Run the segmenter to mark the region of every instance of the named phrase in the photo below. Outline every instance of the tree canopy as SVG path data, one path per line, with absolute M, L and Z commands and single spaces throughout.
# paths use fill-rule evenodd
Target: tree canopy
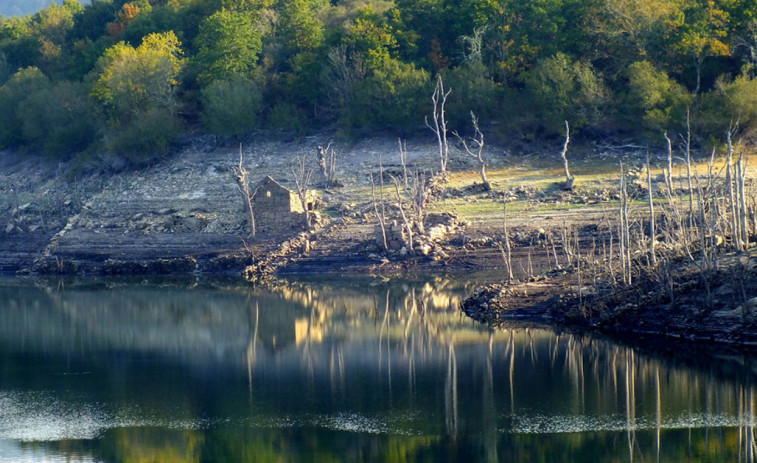
M 186 126 L 224 136 L 239 136 L 258 128 L 304 131 L 328 126 L 355 134 L 379 130 L 404 133 L 422 129 L 436 75 L 442 75 L 452 90 L 449 102 L 451 128 L 464 130 L 471 110 L 506 134 L 559 136 L 566 118 L 576 130 L 599 136 L 604 134 L 658 137 L 664 130 L 678 131 L 687 112 L 704 135 L 740 115 L 742 130 L 757 129 L 751 93 L 757 65 L 757 1 L 745 0 L 382 0 L 370 3 L 362 0 L 97 0 L 87 4 L 74 0 L 52 3 L 42 0 L 11 0 L 0 9 L 0 146 L 28 145 L 58 153 L 74 153 L 93 147 L 131 156 L 140 151 L 167 148 Z M 42 143 L 39 135 L 53 125 L 61 125 L 55 142 Z M 70 106 L 71 111 L 49 111 L 42 117 L 44 102 Z M 88 137 L 74 119 L 91 125 Z

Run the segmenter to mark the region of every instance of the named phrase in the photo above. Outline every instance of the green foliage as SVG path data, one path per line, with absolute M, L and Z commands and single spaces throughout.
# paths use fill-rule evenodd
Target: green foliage
M 723 78 L 718 81 L 715 90 L 704 95 L 701 106 L 700 124 L 702 132 L 721 139 L 730 126 L 738 124 L 739 128 L 746 134 L 753 136 L 757 131 L 757 80 L 743 74 L 732 80 Z
M 279 21 L 276 30 L 276 34 L 281 46 L 281 54 L 280 61 L 285 61 L 300 53 L 313 50 L 321 45 L 324 36 L 322 22 L 314 16 L 317 6 L 312 0 L 279 0 L 276 9 L 279 15 Z
M 7 147 L 17 145 L 23 142 L 23 122 L 19 113 L 26 98 L 49 87 L 50 83 L 48 78 L 36 67 L 31 67 L 18 70 L 0 89 L 0 147 Z
M 346 34 L 342 41 L 352 53 L 358 54 L 368 67 L 372 69 L 379 68 L 389 59 L 398 46 L 397 42 L 392 33 L 391 27 L 384 23 L 380 18 L 373 14 L 370 8 L 365 8 L 353 22 L 346 27 Z
M 355 83 L 352 89 L 352 98 L 346 101 L 339 118 L 340 125 L 345 129 L 358 132 L 368 129 L 390 129 L 404 134 L 421 127 L 423 123 L 423 115 L 427 113 L 426 108 L 429 104 L 429 96 L 432 92 L 428 73 L 413 66 L 388 57 L 381 66 L 364 79 Z
M 166 152 L 181 130 L 181 122 L 174 113 L 163 108 L 153 107 L 136 115 L 126 124 L 122 124 L 116 129 L 108 130 L 105 135 L 105 147 L 135 163 L 139 163 L 150 160 L 157 154 Z
M 139 155 L 138 149 L 152 146 L 161 150 L 166 148 L 171 140 L 176 136 L 180 122 L 176 116 L 177 108 L 176 94 L 177 78 L 182 65 L 180 43 L 172 31 L 164 34 L 151 34 L 145 37 L 141 45 L 135 48 L 122 42 L 108 49 L 98 63 L 100 71 L 99 76 L 92 89 L 92 93 L 103 105 L 109 117 L 110 132 L 107 137 L 110 148 L 127 155 Z M 156 128 L 145 123 L 145 119 L 162 124 Z M 137 135 L 136 128 L 143 128 L 147 131 L 142 135 Z M 129 137 L 135 138 L 140 140 L 130 140 Z
M 306 118 L 302 111 L 294 104 L 290 102 L 282 101 L 275 104 L 268 115 L 267 120 L 267 127 L 271 129 L 283 131 L 294 131 L 301 134 L 308 127 Z
M 240 12 L 221 10 L 206 19 L 200 27 L 200 32 L 196 39 L 197 53 L 194 60 L 194 64 L 198 71 L 198 81 L 203 85 L 218 79 L 228 79 L 235 75 L 250 75 L 257 65 L 258 57 L 262 47 L 261 34 L 256 25 L 256 14 L 248 12 Z
M 627 70 L 628 86 L 624 98 L 624 105 L 626 109 L 622 115 L 624 121 L 630 125 L 642 123 L 645 128 L 655 133 L 668 129 L 679 128 L 685 125 L 686 109 L 692 104 L 692 97 L 684 88 L 669 77 L 665 72 L 656 70 L 653 64 L 647 61 L 640 61 L 630 65 Z
M 540 61 L 533 70 L 529 72 L 526 78 L 526 92 L 533 102 L 538 116 L 544 128 L 549 132 L 559 133 L 566 119 L 572 127 L 579 128 L 596 125 L 601 121 L 608 102 L 608 91 L 590 63 L 574 62 L 561 52 L 551 57 Z
M 237 135 L 261 126 L 300 131 L 333 124 L 352 133 L 381 129 L 408 132 L 421 125 L 429 105 L 429 74 L 442 74 L 451 93 L 446 115 L 453 127 L 467 127 L 470 110 L 514 134 L 541 131 L 562 133 L 565 118 L 575 129 L 622 131 L 631 135 L 681 129 L 689 106 L 695 129 L 719 131 L 739 114 L 744 128 L 754 125 L 751 105 L 757 61 L 757 1 L 748 0 L 380 0 L 95 0 L 84 6 L 76 0 L 53 4 L 39 0 L 40 10 L 27 16 L 0 17 L 0 145 L 25 144 L 59 154 L 80 150 L 99 132 L 109 148 L 123 153 L 168 146 L 186 121 L 218 134 Z M 44 99 L 61 102 L 72 112 L 42 111 Z M 91 98 L 73 99 L 88 88 L 98 111 L 87 111 Z M 88 139 L 74 120 L 86 121 L 93 127 Z M 163 124 L 166 130 L 157 131 L 144 121 Z M 63 143 L 60 133 L 70 133 L 71 143 Z M 42 141 L 45 129 L 57 140 Z
M 57 84 L 45 86 L 28 96 L 22 103 L 18 111 L 24 138 L 27 143 L 42 150 L 47 154 L 58 155 L 82 151 L 95 141 L 98 135 L 97 122 L 94 111 L 95 103 L 88 94 L 88 88 L 83 84 L 78 82 L 62 81 Z
M 483 120 L 494 120 L 499 116 L 500 100 L 496 83 L 489 77 L 487 68 L 479 60 L 451 69 L 445 78 L 445 87 L 452 90 L 447 101 L 447 115 L 452 127 L 456 127 L 461 130 L 470 126 L 470 111 L 474 112 Z
M 200 92 L 203 107 L 202 120 L 206 128 L 212 133 L 224 136 L 233 136 L 248 133 L 259 126 L 263 100 L 262 87 L 259 83 L 241 76 L 236 76 L 226 80 L 215 80 Z

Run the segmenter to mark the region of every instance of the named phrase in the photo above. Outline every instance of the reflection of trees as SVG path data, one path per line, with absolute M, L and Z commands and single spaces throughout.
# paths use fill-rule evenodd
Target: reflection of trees
M 146 393 L 134 370 L 101 369 L 103 389 L 123 403 L 137 402 L 146 410 L 164 410 L 167 401 L 188 417 L 210 415 L 230 418 L 228 429 L 199 430 L 195 453 L 183 457 L 226 455 L 233 461 L 250 461 L 255 452 L 281 460 L 304 459 L 316 455 L 339 460 L 346 454 L 372 459 L 405 461 L 432 455 L 438 459 L 517 460 L 527 454 L 530 461 L 554 461 L 556 454 L 573 461 L 671 461 L 690 454 L 694 460 L 720 454 L 724 461 L 755 460 L 755 374 L 747 358 L 734 355 L 696 365 L 671 356 L 649 355 L 597 338 L 558 334 L 534 328 L 491 330 L 461 316 L 454 304 L 464 289 L 447 280 L 408 282 L 365 280 L 357 284 L 304 282 L 267 287 L 253 286 L 140 289 L 118 288 L 116 293 L 85 290 L 30 294 L 14 301 L 27 309 L 0 311 L 0 342 L 6 348 L 0 359 L 21 348 L 21 339 L 51 356 L 58 352 L 74 359 L 83 352 L 116 346 L 120 351 L 160 353 L 177 370 L 176 356 L 197 369 L 197 377 L 223 376 L 217 391 L 214 384 L 193 388 L 182 371 L 168 379 L 159 377 Z M 354 432 L 336 431 L 323 422 L 341 414 L 388 423 L 389 430 L 356 439 Z M 138 445 L 142 434 L 121 429 L 127 438 L 118 451 L 136 455 L 153 444 Z M 278 418 L 295 420 L 291 428 L 276 428 Z M 12 372 L 18 365 L 4 361 L 0 371 Z M 51 387 L 53 379 L 39 376 L 39 383 Z M 71 335 L 80 342 L 72 349 Z M 184 442 L 177 435 L 165 439 Z

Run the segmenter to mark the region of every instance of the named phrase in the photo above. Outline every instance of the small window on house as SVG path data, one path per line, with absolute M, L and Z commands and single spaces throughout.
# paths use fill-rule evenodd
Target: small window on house
M 313 209 L 313 203 L 307 203 L 307 207 L 308 211 L 312 211 Z
M 266 192 L 266 197 L 271 197 L 271 192 L 269 191 Z

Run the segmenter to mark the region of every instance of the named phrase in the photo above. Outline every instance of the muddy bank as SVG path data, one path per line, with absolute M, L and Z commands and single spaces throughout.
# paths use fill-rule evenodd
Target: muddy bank
M 389 261 L 378 253 L 373 232 L 375 221 L 370 204 L 370 172 L 382 161 L 389 169 L 400 165 L 395 138 L 367 140 L 339 147 L 337 176 L 343 187 L 325 189 L 316 166 L 317 147 L 331 139 L 330 133 L 296 140 L 262 139 L 245 142 L 242 151 L 253 185 L 270 174 L 290 190 L 294 185 L 290 164 L 299 156 L 306 156 L 315 170 L 311 187 L 320 193 L 323 227 L 309 236 L 307 249 L 292 245 L 283 253 L 280 248 L 299 234 L 295 231 L 251 237 L 249 218 L 232 169 L 239 163 L 239 146 L 223 146 L 204 139 L 196 139 L 167 158 L 137 170 L 120 172 L 92 171 L 80 175 L 74 162 L 56 162 L 25 153 L 2 152 L 0 156 L 0 273 L 129 275 L 134 274 L 221 273 L 240 275 L 247 266 L 279 256 L 273 264 L 277 273 L 395 273 L 444 269 L 489 268 L 501 265 L 495 253 L 483 246 L 477 257 L 471 257 L 472 249 L 450 245 L 451 257 L 437 260 L 424 255 L 416 260 L 397 255 Z M 408 162 L 415 168 L 431 171 L 435 166 L 434 145 L 425 141 L 410 142 L 408 146 Z M 468 236 L 481 236 L 487 233 L 485 225 L 479 222 L 468 229 Z M 466 164 L 457 160 L 452 165 L 463 169 Z
M 635 342 L 647 338 L 692 341 L 757 348 L 757 250 L 752 248 L 752 252 L 722 255 L 717 268 L 704 273 L 697 265 L 685 260 L 670 263 L 666 278 L 661 278 L 662 272 L 643 274 L 631 287 L 599 280 L 596 286 L 587 284 L 579 289 L 576 269 L 552 272 L 533 281 L 510 284 L 497 284 L 484 286 L 463 302 L 462 309 L 467 315 L 479 321 L 495 326 L 506 325 L 513 322 L 523 322 L 564 327 L 568 329 L 600 332 Z

